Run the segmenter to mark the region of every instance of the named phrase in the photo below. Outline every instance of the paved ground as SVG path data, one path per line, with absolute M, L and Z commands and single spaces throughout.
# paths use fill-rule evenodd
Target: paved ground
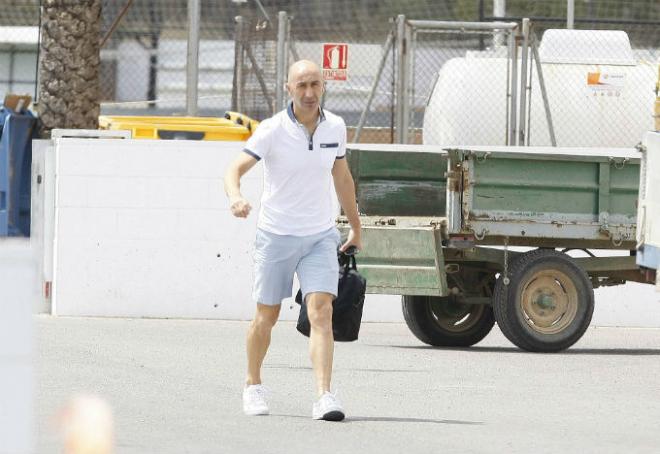
M 118 453 L 409 453 L 657 453 L 660 449 L 660 329 L 592 328 L 574 348 L 562 354 L 545 355 L 524 353 L 512 347 L 496 328 L 478 347 L 461 350 L 432 349 L 421 344 L 400 324 L 365 324 L 358 343 L 336 345 L 335 384 L 348 412 L 344 423 L 313 422 L 310 417 L 313 395 L 306 341 L 289 321 L 279 324 L 274 332 L 272 349 L 265 366 L 264 380 L 273 391 L 270 417 L 243 417 L 240 398 L 245 362 L 243 352 L 246 322 L 159 320 L 57 318 L 37 317 L 39 337 L 37 406 L 38 454 L 57 453 L 62 449 L 52 423 L 53 416 L 74 393 L 91 392 L 105 397 L 114 408 Z

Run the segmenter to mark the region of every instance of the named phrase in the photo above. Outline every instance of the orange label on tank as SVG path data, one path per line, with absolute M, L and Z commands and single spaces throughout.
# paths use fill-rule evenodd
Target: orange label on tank
M 625 83 L 625 73 L 619 73 L 603 72 L 597 71 L 599 72 L 587 72 L 587 87 L 593 96 L 620 96 Z
M 599 72 L 589 72 L 587 78 L 587 84 L 590 85 L 599 85 L 599 82 L 601 73 Z

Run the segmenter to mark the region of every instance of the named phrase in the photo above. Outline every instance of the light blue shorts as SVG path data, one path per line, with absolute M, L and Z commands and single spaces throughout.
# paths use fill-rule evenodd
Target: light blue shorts
M 276 305 L 281 304 L 282 300 L 292 296 L 294 272 L 297 275 L 304 298 L 308 293 L 319 292 L 325 292 L 336 296 L 338 288 L 338 268 L 337 249 L 340 242 L 340 234 L 336 228 L 332 227 L 326 231 L 308 236 L 279 235 L 257 229 L 254 259 L 254 279 L 253 298 L 255 302 L 267 305 Z

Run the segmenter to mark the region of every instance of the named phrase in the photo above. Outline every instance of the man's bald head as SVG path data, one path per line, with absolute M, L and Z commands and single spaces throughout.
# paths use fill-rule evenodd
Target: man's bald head
M 321 79 L 321 73 L 320 69 L 317 64 L 309 60 L 300 60 L 293 63 L 290 67 L 288 73 L 288 83 L 291 84 L 293 83 L 302 76 L 318 76 L 319 80 Z
M 294 114 L 299 121 L 313 121 L 318 117 L 320 101 L 324 90 L 324 85 L 320 69 L 316 63 L 308 60 L 301 60 L 294 63 L 290 66 L 288 76 L 287 89 L 293 103 Z

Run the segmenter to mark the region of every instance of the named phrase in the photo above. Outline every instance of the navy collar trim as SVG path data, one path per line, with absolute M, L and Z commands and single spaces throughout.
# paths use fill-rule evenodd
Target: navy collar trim
M 289 117 L 295 124 L 299 123 L 296 117 L 295 116 L 293 109 L 293 102 L 290 102 L 287 107 L 287 113 Z M 325 119 L 325 114 L 322 108 L 319 105 L 319 122 L 324 121 Z

